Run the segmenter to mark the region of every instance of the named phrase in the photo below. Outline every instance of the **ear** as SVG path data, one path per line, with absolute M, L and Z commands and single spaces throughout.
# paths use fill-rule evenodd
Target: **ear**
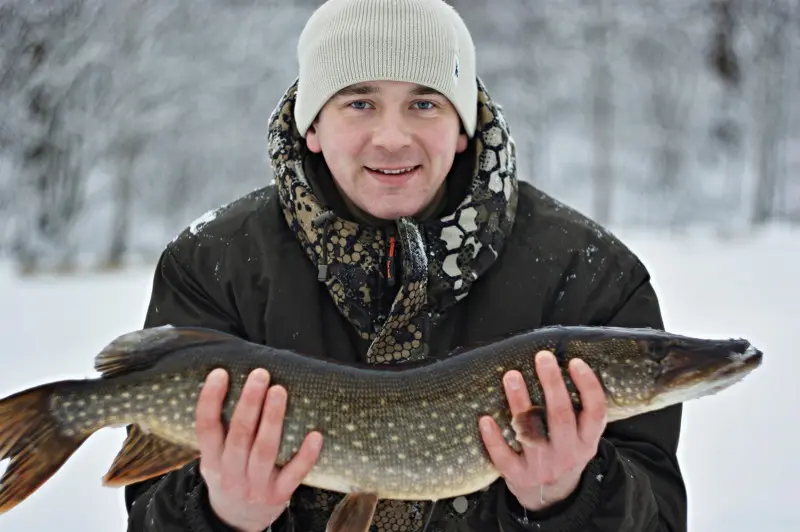
M 321 144 L 318 133 L 316 131 L 315 126 L 316 122 L 310 126 L 306 133 L 306 143 L 309 150 L 314 153 L 321 153 Z
M 459 135 L 457 142 L 456 151 L 458 153 L 463 153 L 466 149 L 468 145 L 469 140 L 466 133 L 462 131 Z

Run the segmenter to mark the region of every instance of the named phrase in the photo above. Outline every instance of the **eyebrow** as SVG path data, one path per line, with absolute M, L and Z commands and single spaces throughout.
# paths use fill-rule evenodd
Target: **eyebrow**
M 335 97 L 378 94 L 379 90 L 376 86 L 367 84 L 346 87 L 338 91 L 335 95 Z M 440 92 L 430 87 L 420 85 L 413 88 L 409 93 L 414 96 L 435 95 L 443 96 Z

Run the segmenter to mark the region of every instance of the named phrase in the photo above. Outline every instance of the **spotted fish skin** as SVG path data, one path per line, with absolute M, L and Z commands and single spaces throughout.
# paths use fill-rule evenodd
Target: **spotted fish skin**
M 339 491 L 365 490 L 390 499 L 416 499 L 448 497 L 448 492 L 476 491 L 498 477 L 483 449 L 477 423 L 478 416 L 488 414 L 496 417 L 510 444 L 517 445 L 510 430 L 510 416 L 502 388 L 502 373 L 513 366 L 521 369 L 532 354 L 530 350 L 520 351 L 520 364 L 513 364 L 514 356 L 449 359 L 450 371 L 439 371 L 440 362 L 400 371 L 342 365 L 232 339 L 178 350 L 158 360 L 152 367 L 106 380 L 76 382 L 52 393 L 49 406 L 66 436 L 89 435 L 103 427 L 136 424 L 175 443 L 197 448 L 194 432 L 196 402 L 206 375 L 216 367 L 228 371 L 231 385 L 223 410 L 224 419 L 229 420 L 248 374 L 256 368 L 268 369 L 271 384 L 286 387 L 289 396 L 277 464 L 282 466 L 294 455 L 306 434 L 315 429 L 324 435 L 324 445 L 317 463 L 304 484 Z
M 443 359 L 397 366 L 351 365 L 327 361 L 253 343 L 212 330 L 166 327 L 132 332 L 113 341 L 95 358 L 101 379 L 49 383 L 0 400 L 0 459 L 11 458 L 11 465 L 0 482 L 0 513 L 21 501 L 49 477 L 88 436 L 105 426 L 137 426 L 114 463 L 118 474 L 136 468 L 139 478 L 183 465 L 196 454 L 195 411 L 198 395 L 207 375 L 215 368 L 224 368 L 231 377 L 223 412 L 224 421 L 228 421 L 248 375 L 258 367 L 270 373 L 270 384 L 284 386 L 289 395 L 277 465 L 287 463 L 309 431 L 320 431 L 325 439 L 318 461 L 302 483 L 313 487 L 347 493 L 371 493 L 381 499 L 437 500 L 475 492 L 498 478 L 482 442 L 477 419 L 487 414 L 495 419 L 512 449 L 520 450 L 502 383 L 503 374 L 513 369 L 522 372 L 534 405 L 544 405 L 543 395 L 534 371 L 534 353 L 548 349 L 556 354 L 576 410 L 581 402 L 567 371 L 569 359 L 580 357 L 598 374 L 606 392 L 610 420 L 621 419 L 713 393 L 736 382 L 761 363 L 761 352 L 744 340 L 710 340 L 681 336 L 651 329 L 584 327 L 547 327 L 456 352 Z M 150 469 L 137 464 L 139 452 L 149 456 Z M 41 436 L 40 455 L 35 444 Z M 162 454 L 167 464 L 156 463 Z M 19 444 L 32 441 L 32 448 Z

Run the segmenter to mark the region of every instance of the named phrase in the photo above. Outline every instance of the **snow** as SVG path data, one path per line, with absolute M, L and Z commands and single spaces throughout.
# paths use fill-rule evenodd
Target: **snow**
M 189 225 L 189 229 L 192 235 L 197 235 L 201 231 L 204 226 L 211 222 L 215 220 L 218 215 L 220 208 L 216 208 L 208 211 L 196 219 Z
M 778 228 L 754 235 L 732 235 L 724 239 L 700 233 L 669 237 L 635 231 L 617 231 L 617 235 L 640 255 L 652 273 L 669 329 L 676 332 L 707 336 L 747 338 L 766 353 L 763 367 L 728 391 L 687 404 L 679 456 L 689 491 L 690 530 L 709 532 L 752 531 L 781 532 L 800 529 L 800 517 L 794 508 L 800 475 L 800 455 L 797 451 L 800 389 L 793 377 L 800 370 L 794 335 L 800 313 L 800 285 L 796 265 L 800 260 L 800 231 Z M 147 268 L 90 277 L 46 277 L 22 281 L 0 268 L 0 293 L 5 304 L 0 307 L 0 336 L 4 341 L 0 357 L 0 397 L 50 379 L 93 377 L 93 358 L 112 338 L 141 326 L 151 281 L 151 271 Z M 2 532 L 24 532 L 55 529 L 71 531 L 98 532 L 126 529 L 122 490 L 101 487 L 100 481 L 123 439 L 124 429 L 107 429 L 92 436 L 54 476 L 29 499 L 0 518 Z

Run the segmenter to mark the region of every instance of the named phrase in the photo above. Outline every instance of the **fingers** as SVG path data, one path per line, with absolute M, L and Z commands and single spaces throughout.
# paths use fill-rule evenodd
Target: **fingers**
M 535 360 L 537 376 L 540 380 L 546 404 L 549 438 L 555 448 L 570 446 L 577 437 L 577 431 L 575 411 L 560 368 L 554 355 L 546 350 L 536 354 Z
M 493 420 L 491 424 L 495 428 L 488 433 L 497 446 L 489 453 L 493 460 L 498 459 L 502 468 L 501 472 L 507 481 L 515 485 L 522 486 L 538 482 L 538 478 L 547 472 L 541 467 L 543 455 L 549 451 L 549 446 L 545 440 L 540 440 L 544 445 L 537 445 L 524 444 L 521 455 L 517 453 L 506 443 Z M 532 404 L 524 378 L 519 371 L 513 370 L 506 373 L 503 380 L 506 395 L 512 416 L 521 415 L 529 415 Z M 535 474 L 525 474 L 531 464 L 538 465 Z M 491 425 L 487 423 L 487 428 Z
M 270 388 L 267 393 L 259 426 L 252 449 L 248 466 L 248 475 L 256 491 L 265 491 L 274 478 L 272 471 L 279 452 L 282 435 L 282 427 L 286 409 L 287 391 L 281 386 L 277 385 Z
M 504 376 L 503 382 L 507 398 L 512 416 L 525 411 L 529 410 L 532 405 L 523 377 L 520 372 L 516 370 L 508 371 Z
M 578 418 L 578 434 L 583 443 L 594 447 L 601 437 L 606 425 L 607 415 L 607 407 L 605 393 L 599 380 L 592 370 L 583 360 L 577 359 L 571 361 L 569 367 L 570 375 L 581 397 L 582 409 Z
M 321 449 L 322 435 L 318 432 L 308 435 L 293 459 L 280 470 L 274 465 L 280 450 L 287 399 L 286 389 L 280 386 L 270 386 L 270 375 L 265 369 L 256 369 L 249 375 L 236 402 L 226 437 L 222 422 L 223 403 L 230 380 L 222 369 L 210 373 L 198 399 L 196 427 L 201 451 L 200 471 L 208 485 L 208 498 L 213 511 L 225 522 L 243 524 L 236 529 L 266 529 L 284 509 L 292 494 L 301 483 L 318 459 Z
M 587 364 L 579 359 L 570 361 L 569 372 L 583 406 L 578 423 L 574 406 L 561 369 L 555 356 L 546 350 L 535 354 L 535 371 L 541 385 L 546 411 L 549 441 L 541 444 L 533 438 L 519 455 L 506 442 L 494 420 L 488 416 L 481 417 L 479 424 L 483 440 L 490 459 L 510 489 L 520 501 L 525 500 L 531 508 L 537 508 L 545 487 L 556 500 L 561 500 L 574 490 L 587 463 L 596 452 L 597 444 L 605 427 L 605 394 L 599 381 Z M 531 407 L 531 400 L 521 375 L 518 371 L 510 371 L 505 374 L 503 381 L 511 415 L 537 415 L 536 411 L 528 412 Z M 511 425 L 528 442 L 527 432 L 533 432 L 525 423 L 528 419 L 519 418 Z
M 506 478 L 513 478 L 519 475 L 520 470 L 523 468 L 522 459 L 508 444 L 503 437 L 497 423 L 489 416 L 483 416 L 479 421 L 479 426 L 482 438 L 488 454 L 491 461 L 500 474 Z
M 322 437 L 321 433 L 314 431 L 307 435 L 298 451 L 295 455 L 288 463 L 283 466 L 275 483 L 276 496 L 282 499 L 288 499 L 307 475 L 318 459 L 322 445 Z
M 248 376 L 230 420 L 228 433 L 224 446 L 221 462 L 226 477 L 242 480 L 246 473 L 249 456 L 256 431 L 258 427 L 269 378 L 268 372 L 263 369 L 256 369 Z
M 224 444 L 224 433 L 221 421 L 222 407 L 228 384 L 228 375 L 223 369 L 214 369 L 208 376 L 199 394 L 196 409 L 196 432 L 201 458 L 201 467 L 208 471 L 218 471 L 220 467 L 220 461 Z

